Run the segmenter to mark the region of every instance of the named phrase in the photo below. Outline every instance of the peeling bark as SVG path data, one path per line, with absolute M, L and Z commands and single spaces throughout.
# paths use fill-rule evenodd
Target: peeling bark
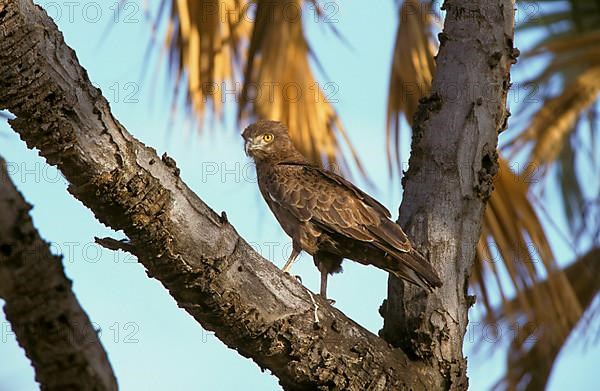
M 155 151 L 134 139 L 111 114 L 108 103 L 91 83 L 72 50 L 64 42 L 62 35 L 44 11 L 29 0 L 0 0 L 0 108 L 8 109 L 17 117 L 9 122 L 30 148 L 36 147 L 50 164 L 56 165 L 70 182 L 69 191 L 94 212 L 100 221 L 117 230 L 123 230 L 130 240 L 126 245 L 105 239 L 100 242 L 109 246 L 126 248 L 138 257 L 151 276 L 160 280 L 181 307 L 230 347 L 275 374 L 284 388 L 289 390 L 316 389 L 364 390 L 433 389 L 435 384 L 427 362 L 410 360 L 401 350 L 392 348 L 384 341 L 361 327 L 260 256 L 239 236 L 223 214 L 219 216 L 205 204 L 181 181 L 175 162 L 166 155 L 159 159 Z
M 60 257 L 51 254 L 48 244 L 41 239 L 29 215 L 30 206 L 16 189 L 8 177 L 4 161 L 0 157 L 0 297 L 5 300 L 4 310 L 18 341 L 35 368 L 36 378 L 43 390 L 117 390 L 117 383 L 106 354 L 88 317 L 79 304 L 71 289 L 71 282 L 65 275 Z
M 463 339 L 467 325 L 467 313 L 475 298 L 467 296 L 468 276 L 474 260 L 485 204 L 493 189 L 492 180 L 497 171 L 497 136 L 507 125 L 506 97 L 510 84 L 510 67 L 515 61 L 519 51 L 513 47 L 514 23 L 514 3 L 508 0 L 488 1 L 473 1 L 447 0 L 444 4 L 446 16 L 443 32 L 439 34 L 440 46 L 430 95 L 422 100 L 415 119 L 409 170 L 403 179 L 404 193 L 398 221 L 416 245 L 426 252 L 445 284 L 432 295 L 424 296 L 422 291 L 391 277 L 388 286 L 388 297 L 381 309 L 385 322 L 381 335 L 395 346 L 399 346 L 412 357 L 428 361 L 437 371 L 435 389 L 467 389 L 466 360 L 462 354 Z

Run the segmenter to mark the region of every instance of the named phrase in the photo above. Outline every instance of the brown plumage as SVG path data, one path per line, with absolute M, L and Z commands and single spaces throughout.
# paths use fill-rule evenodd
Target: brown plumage
M 325 298 L 327 275 L 341 271 L 342 260 L 346 258 L 367 265 L 372 265 L 389 272 L 398 277 L 429 290 L 441 285 L 440 279 L 424 257 L 414 249 L 401 227 L 391 221 L 389 211 L 380 203 L 337 174 L 311 165 L 294 146 L 284 125 L 275 121 L 260 121 L 246 128 L 242 135 L 245 141 L 246 153 L 255 160 L 259 188 L 265 200 L 285 232 L 292 238 L 293 250 L 283 270 L 287 272 L 302 249 L 312 255 L 315 264 L 321 272 L 321 295 Z

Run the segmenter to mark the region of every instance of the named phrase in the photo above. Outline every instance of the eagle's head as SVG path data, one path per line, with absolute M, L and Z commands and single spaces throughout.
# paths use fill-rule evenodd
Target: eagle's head
M 304 157 L 300 154 L 294 146 L 289 136 L 286 126 L 280 122 L 268 120 L 262 120 L 250 125 L 243 131 L 242 136 L 245 142 L 245 150 L 247 155 L 251 157 L 257 162 L 266 162 L 275 163 L 283 161 L 297 161 L 300 159 L 304 161 Z

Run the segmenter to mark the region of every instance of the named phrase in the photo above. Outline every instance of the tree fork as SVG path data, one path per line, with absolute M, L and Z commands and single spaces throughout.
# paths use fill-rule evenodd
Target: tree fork
M 467 295 L 469 273 L 474 260 L 485 205 L 493 189 L 493 178 L 498 169 L 496 148 L 498 135 L 505 127 L 509 113 L 505 106 L 510 83 L 510 69 L 519 53 L 513 46 L 514 26 L 514 3 L 510 1 L 475 1 L 447 0 L 444 4 L 446 15 L 443 32 L 439 34 L 440 46 L 429 96 L 422 99 L 414 122 L 409 169 L 403 179 L 404 191 L 398 222 L 416 245 L 426 252 L 445 285 L 427 297 L 419 290 L 390 276 L 388 286 L 388 297 L 381 309 L 385 324 L 380 334 L 393 345 L 400 347 L 412 357 L 428 361 L 442 373 L 443 382 L 436 384 L 436 388 L 466 389 L 468 385 L 462 347 L 468 321 L 467 316 L 469 306 L 473 304 L 474 298 Z

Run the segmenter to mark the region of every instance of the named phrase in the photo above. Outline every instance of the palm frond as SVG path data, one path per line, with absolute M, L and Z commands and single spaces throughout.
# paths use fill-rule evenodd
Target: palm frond
M 570 222 L 569 227 L 571 235 L 576 242 L 583 236 L 580 232 L 585 222 L 585 211 L 586 199 L 581 185 L 576 172 L 576 151 L 573 140 L 577 133 L 572 132 L 568 140 L 565 141 L 559 156 L 556 174 L 560 185 L 561 194 L 563 201 L 563 205 L 567 219 Z
M 494 310 L 492 296 L 498 292 L 502 303 L 501 317 L 516 316 L 517 309 L 532 324 L 546 324 L 557 329 L 557 333 L 562 332 L 581 316 L 581 310 L 572 286 L 559 269 L 540 222 L 527 196 L 528 185 L 523 178 L 514 174 L 504 159 L 500 159 L 499 171 L 494 181 L 495 189 L 485 210 L 482 232 L 477 248 L 477 258 L 471 280 L 471 286 L 478 295 L 483 298 L 487 319 L 492 322 L 497 320 L 498 312 Z M 518 307 L 514 306 L 514 301 L 506 298 L 513 296 L 512 292 L 517 292 Z M 546 284 L 538 284 L 545 276 L 549 276 Z M 524 291 L 531 292 L 523 295 Z
M 600 291 L 600 248 L 594 248 L 564 269 L 562 273 L 574 288 L 577 301 L 584 310 L 579 317 L 569 319 L 561 329 L 554 327 L 555 322 L 551 319 L 541 323 L 523 323 L 513 335 L 509 350 L 507 366 L 508 370 L 504 378 L 497 384 L 496 388 L 515 390 L 539 390 L 544 389 L 550 377 L 550 373 L 558 355 L 570 335 L 579 330 L 579 335 L 584 335 L 590 319 L 597 316 L 600 310 L 599 306 L 593 306 L 594 299 Z M 522 302 L 527 303 L 537 300 L 537 292 L 547 292 L 552 290 L 551 277 L 519 293 L 508 304 L 512 309 L 510 318 L 506 316 L 507 312 L 502 308 L 498 309 L 496 319 L 506 322 L 515 320 L 527 314 L 528 309 L 522 306 Z M 548 307 L 552 309 L 552 303 L 549 296 L 542 297 Z
M 399 12 L 399 21 L 393 55 L 389 86 L 387 109 L 387 124 L 386 128 L 388 164 L 390 173 L 392 173 L 394 162 L 397 168 L 401 171 L 400 140 L 400 129 L 402 114 L 406 117 L 408 123 L 412 125 L 412 119 L 417 110 L 420 98 L 426 95 L 430 88 L 435 66 L 433 57 L 435 48 L 432 35 L 434 20 L 430 2 L 422 2 L 415 0 L 407 0 L 402 3 Z
M 287 124 L 292 139 L 307 158 L 316 163 L 348 173 L 348 165 L 341 152 L 341 142 L 345 143 L 358 169 L 364 174 L 357 154 L 349 140 L 339 117 L 320 84 L 316 81 L 309 63 L 310 50 L 304 34 L 300 9 L 303 2 L 299 0 L 272 1 L 258 0 L 254 28 L 250 42 L 238 115 L 240 121 L 263 118 L 282 121 Z M 290 16 L 289 9 L 299 10 L 295 16 Z M 329 92 L 334 91 L 337 87 L 333 84 L 327 87 Z
M 239 49 L 249 38 L 252 25 L 250 20 L 245 14 L 250 0 L 174 0 L 164 40 L 164 46 L 167 50 L 169 70 L 175 81 L 176 87 L 176 96 L 181 87 L 185 88 L 188 111 L 194 111 L 201 123 L 208 106 L 212 114 L 221 117 L 227 91 L 232 89 L 231 83 L 235 81 L 236 65 L 241 61 Z
M 594 30 L 583 32 L 569 30 L 564 32 L 552 35 L 543 40 L 526 53 L 525 52 L 523 58 L 549 53 L 556 55 L 575 53 L 580 50 L 590 51 L 598 47 L 600 38 L 600 30 Z
M 552 35 L 568 30 L 572 30 L 580 32 L 592 29 L 597 28 L 599 19 L 597 11 L 600 6 L 598 2 L 586 0 L 579 0 L 559 1 L 553 0 L 549 1 L 543 0 L 539 0 L 534 3 L 528 0 L 519 0 L 520 5 L 525 4 L 525 8 L 521 10 L 523 15 L 518 21 L 517 32 L 539 28 L 552 31 Z M 549 6 L 544 3 L 554 3 Z
M 600 93 L 600 65 L 588 69 L 579 74 L 572 82 L 566 85 L 560 95 L 545 100 L 541 108 L 533 117 L 526 128 L 514 142 L 514 148 L 520 149 L 533 142 L 533 149 L 528 160 L 536 167 L 543 168 L 557 159 L 568 137 L 572 132 L 579 117 L 597 100 Z
M 556 161 L 569 134 L 577 129 L 575 125 L 582 114 L 597 101 L 600 89 L 600 3 L 580 0 L 572 0 L 566 3 L 567 7 L 551 7 L 551 12 L 540 10 L 533 17 L 521 24 L 519 28 L 539 27 L 549 33 L 535 45 L 524 53 L 523 60 L 541 56 L 550 56 L 549 61 L 537 75 L 524 82 L 535 87 L 539 90 L 549 90 L 556 84 L 557 78 L 561 81 L 561 88 L 559 92 L 544 98 L 535 114 L 523 132 L 508 145 L 517 152 L 529 145 L 533 145 L 530 162 L 543 168 Z
M 261 0 L 174 0 L 164 40 L 170 73 L 175 83 L 174 103 L 180 91 L 185 90 L 187 115 L 194 115 L 202 125 L 206 112 L 221 120 L 226 101 L 238 105 L 238 122 L 263 118 L 278 120 L 287 123 L 292 139 L 312 162 L 349 174 L 349 166 L 341 151 L 343 146 L 347 147 L 358 170 L 365 175 L 357 154 L 348 138 L 341 121 L 329 99 L 338 87 L 332 83 L 321 86 L 316 80 L 309 65 L 309 56 L 316 60 L 307 43 L 302 26 L 302 8 L 307 1 L 320 13 L 320 7 L 312 0 L 265 1 Z M 242 80 L 242 89 L 238 88 L 238 80 Z
M 540 174 L 547 174 L 549 166 L 555 166 L 563 198 L 564 210 L 568 220 L 571 233 L 576 243 L 581 235 L 580 227 L 585 225 L 581 217 L 588 201 L 581 183 L 577 179 L 575 167 L 576 159 L 581 163 L 586 156 L 582 154 L 576 156 L 570 144 L 585 123 L 589 123 L 593 139 L 597 131 L 596 118 L 590 114 L 595 103 L 600 95 L 600 3 L 581 0 L 572 0 L 559 7 L 549 7 L 550 12 L 540 9 L 533 18 L 525 22 L 522 28 L 539 27 L 547 34 L 532 48 L 524 53 L 525 64 L 531 58 L 546 56 L 549 60 L 539 73 L 524 82 L 539 91 L 556 90 L 551 94 L 544 94 L 536 111 L 521 133 L 505 146 L 513 153 L 525 152 L 529 160 L 529 164 L 537 168 Z M 592 170 L 599 171 L 592 152 L 588 157 Z

